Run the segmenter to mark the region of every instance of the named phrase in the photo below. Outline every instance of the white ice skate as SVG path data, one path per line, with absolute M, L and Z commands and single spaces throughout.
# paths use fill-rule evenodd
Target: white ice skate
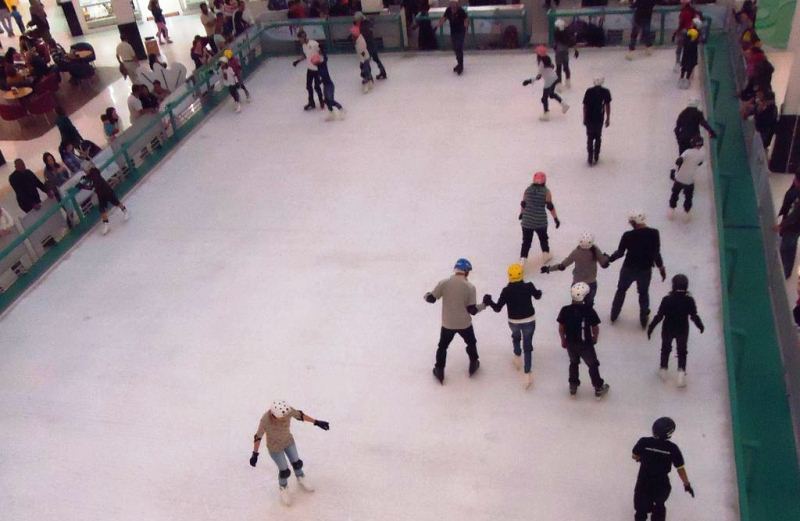
M 646 56 L 651 56 L 653 52 L 651 47 L 646 47 L 644 52 Z
M 340 120 L 344 120 L 345 118 L 345 111 L 342 109 L 335 108 L 334 107 L 333 112 L 336 118 Z
M 107 222 L 103 222 L 102 224 L 101 233 L 102 235 L 106 235 L 108 233 L 109 229 L 109 223 Z
M 662 381 L 665 382 L 668 380 L 668 370 L 665 368 L 660 368 L 659 371 L 659 376 Z
M 251 97 L 248 93 L 246 96 L 246 103 L 251 103 Z
M 678 62 L 676 62 L 673 67 L 672 71 L 675 73 L 679 72 L 680 70 L 680 63 Z
M 288 487 L 279 487 L 279 494 L 281 503 L 285 506 L 291 506 L 291 496 Z
M 562 113 L 566 114 L 570 107 L 568 103 L 566 101 L 562 101 L 561 105 Z
M 362 93 L 365 94 L 369 92 L 369 84 L 367 83 L 362 83 Z
M 565 85 L 566 89 L 570 89 L 571 87 L 571 82 L 569 78 L 566 78 L 565 81 Z
M 558 93 L 562 93 L 564 89 L 564 86 L 560 83 L 558 83 L 555 88 L 555 91 Z
M 299 484 L 301 488 L 307 492 L 314 492 L 314 488 L 312 484 L 308 481 L 307 477 L 303 476 L 301 477 L 297 477 L 298 484 Z
M 686 224 L 687 223 L 691 221 L 691 213 L 689 212 L 684 212 L 683 216 L 683 220 Z
M 673 208 L 669 208 L 669 209 L 667 212 L 667 217 L 670 221 L 674 220 L 675 215 L 675 211 Z
M 677 382 L 677 386 L 681 388 L 682 388 L 686 387 L 687 383 L 686 382 L 686 375 L 685 371 L 681 370 L 678 371 Z
M 236 102 L 234 110 L 236 113 L 240 113 L 241 111 L 241 104 Z
M 631 61 L 634 59 L 634 52 L 632 51 L 630 51 L 626 53 L 625 58 L 626 60 Z
M 126 208 L 125 210 L 122 210 L 123 218 L 124 221 L 128 221 L 128 220 L 130 216 L 129 212 Z
M 549 112 L 544 112 L 540 115 L 539 120 L 542 121 L 549 121 L 550 119 Z
M 542 255 L 542 259 L 544 263 L 548 262 L 552 259 L 552 255 L 549 251 L 547 252 L 543 252 Z
M 522 366 L 522 361 L 521 356 L 515 355 L 514 354 L 513 360 L 513 364 L 516 369 L 516 370 L 520 370 Z
M 334 121 L 336 118 L 336 116 L 334 112 L 332 111 L 328 111 L 327 115 L 326 113 L 325 121 L 327 122 Z
M 527 390 L 532 386 L 533 380 L 533 376 L 532 372 L 528 372 L 530 373 L 524 373 L 523 380 L 523 385 L 525 390 Z
M 527 261 L 527 258 L 525 257 L 521 257 L 519 261 L 519 264 L 524 267 Z

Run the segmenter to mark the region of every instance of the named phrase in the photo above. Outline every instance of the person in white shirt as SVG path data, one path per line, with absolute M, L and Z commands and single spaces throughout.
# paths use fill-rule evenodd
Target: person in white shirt
M 131 93 L 127 100 L 127 104 L 130 115 L 130 122 L 132 126 L 135 122 L 144 112 L 143 106 L 138 94 L 139 90 L 139 85 L 134 84 L 132 88 Z
M 370 92 L 374 84 L 374 80 L 372 75 L 370 61 L 370 56 L 365 38 L 361 33 L 360 28 L 357 24 L 350 27 L 350 33 L 353 38 L 355 46 L 355 50 L 360 63 L 360 73 L 362 81 L 362 89 L 364 93 Z
M 14 219 L 4 208 L 0 207 L 0 237 L 10 234 L 14 228 Z
M 205 30 L 206 37 L 215 55 L 219 50 L 214 39 L 216 24 L 216 14 L 210 11 L 207 3 L 203 2 L 200 6 L 201 13 L 200 20 Z
M 674 181 L 669 202 L 670 207 L 668 217 L 670 219 L 674 218 L 674 213 L 681 191 L 684 195 L 684 218 L 688 221 L 692 204 L 695 178 L 704 162 L 705 158 L 705 154 L 703 150 L 703 138 L 700 136 L 696 136 L 691 141 L 692 147 L 684 151 L 676 160 L 676 169 L 672 169 L 670 173 L 670 178 Z
M 529 85 L 535 81 L 541 79 L 543 80 L 543 91 L 541 100 L 543 107 L 543 113 L 539 119 L 545 121 L 549 121 L 549 107 L 548 102 L 550 98 L 554 99 L 561 104 L 562 113 L 566 113 L 570 107 L 555 91 L 557 85 L 560 81 L 556 73 L 552 60 L 546 53 L 542 56 L 538 48 L 537 50 L 538 57 L 538 73 L 536 77 L 523 81 L 523 86 Z
M 240 96 L 238 92 L 239 86 L 239 80 L 235 72 L 229 65 L 229 61 L 227 57 L 224 56 L 219 59 L 220 67 L 220 71 L 222 78 L 222 84 L 227 87 L 229 92 L 235 103 L 235 112 L 237 113 L 241 112 Z
M 316 108 L 314 100 L 314 92 L 316 91 L 320 104 L 320 110 L 325 108 L 323 92 L 321 86 L 321 78 L 317 66 L 311 61 L 311 57 L 320 54 L 320 46 L 317 41 L 309 39 L 305 31 L 301 28 L 296 35 L 302 46 L 304 57 L 294 61 L 292 64 L 296 67 L 301 61 L 306 61 L 307 70 L 306 83 L 306 87 L 308 94 L 308 102 L 303 110 L 312 110 Z
M 139 63 L 135 51 L 131 44 L 127 41 L 127 37 L 123 35 L 120 42 L 116 48 L 116 56 L 121 68 L 134 85 L 139 83 L 139 73 L 138 75 Z

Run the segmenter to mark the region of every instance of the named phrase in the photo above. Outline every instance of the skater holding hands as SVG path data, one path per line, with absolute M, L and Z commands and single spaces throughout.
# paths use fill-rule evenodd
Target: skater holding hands
M 579 282 L 584 282 L 589 286 L 590 290 L 585 299 L 586 304 L 591 307 L 594 303 L 594 299 L 597 291 L 597 266 L 604 268 L 609 267 L 609 259 L 608 255 L 602 252 L 594 243 L 594 236 L 590 233 L 586 232 L 582 234 L 577 247 L 563 260 L 557 264 L 549 266 L 546 265 L 541 267 L 541 273 L 546 274 L 556 270 L 561 272 L 574 263 L 573 274 L 573 285 Z
M 320 109 L 324 109 L 324 100 L 321 85 L 321 80 L 317 66 L 311 62 L 311 57 L 320 53 L 320 44 L 315 40 L 309 39 L 305 31 L 302 28 L 297 34 L 298 41 L 301 43 L 304 57 L 293 61 L 292 65 L 296 67 L 301 61 L 306 61 L 307 70 L 306 83 L 306 87 L 308 95 L 308 102 L 304 109 L 306 111 L 315 109 L 314 96 L 315 90 L 320 103 Z

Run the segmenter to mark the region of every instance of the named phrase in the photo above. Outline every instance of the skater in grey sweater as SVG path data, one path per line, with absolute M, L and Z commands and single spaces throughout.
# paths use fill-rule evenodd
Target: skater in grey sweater
M 597 290 L 597 266 L 607 268 L 609 264 L 609 256 L 601 251 L 594 243 L 594 236 L 587 232 L 582 235 L 578 245 L 567 257 L 558 264 L 542 266 L 541 273 L 547 274 L 554 270 L 563 271 L 572 264 L 574 264 L 572 285 L 581 282 L 588 284 L 590 291 L 583 301 L 590 306 L 593 306 Z

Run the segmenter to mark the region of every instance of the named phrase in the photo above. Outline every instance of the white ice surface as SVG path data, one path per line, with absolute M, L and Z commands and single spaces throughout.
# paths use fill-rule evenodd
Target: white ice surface
M 540 124 L 539 89 L 519 85 L 534 70 L 531 55 L 467 55 L 465 76 L 455 77 L 451 55 L 385 56 L 390 79 L 362 96 L 354 57 L 332 57 L 331 70 L 348 119 L 324 124 L 322 112 L 305 113 L 304 70 L 274 59 L 247 82 L 255 100 L 236 116 L 228 102 L 126 200 L 133 217 L 125 224 L 115 212 L 109 236 L 91 235 L 0 321 L 0 508 L 3 520 L 159 521 L 196 520 L 632 520 L 632 495 L 637 469 L 629 450 L 657 416 L 672 415 L 698 498 L 685 495 L 674 472 L 670 521 L 736 520 L 736 499 L 710 179 L 698 179 L 693 222 L 667 221 L 668 169 L 677 151 L 671 129 L 690 92 L 677 90 L 670 49 L 628 64 L 621 51 L 585 52 L 573 64 L 572 111 Z M 513 368 L 506 316 L 486 311 L 474 319 L 482 365 L 477 377 L 467 379 L 467 360 L 459 338 L 451 346 L 444 388 L 430 376 L 439 329 L 439 308 L 421 299 L 462 255 L 471 259 L 477 292 L 497 294 L 506 282 L 505 269 L 519 255 L 518 201 L 534 170 L 546 170 L 563 226 L 550 232 L 556 261 L 572 249 L 582 231 L 591 229 L 606 252 L 615 250 L 630 208 L 643 208 L 661 233 L 667 273 L 686 272 L 708 330 L 690 336 L 689 387 L 682 390 L 658 380 L 658 332 L 649 343 L 638 325 L 635 290 L 631 289 L 621 319 L 611 327 L 607 314 L 621 261 L 601 273 L 598 308 L 603 321 L 598 352 L 611 392 L 602 403 L 595 400 L 583 365 L 578 399 L 567 397 L 567 356 L 558 343 L 555 315 L 569 299 L 570 272 L 541 276 L 535 261 L 528 277 L 545 291 L 537 306 L 533 388 L 525 393 Z M 331 422 L 330 432 L 295 423 L 293 433 L 317 493 L 300 493 L 292 477 L 295 504 L 287 510 L 278 503 L 275 467 L 264 449 L 256 470 L 247 464 L 258 419 L 275 397 Z M 613 96 L 612 126 L 604 132 L 600 165 L 587 168 L 580 100 L 593 75 L 604 73 Z M 669 288 L 654 276 L 652 308 Z

